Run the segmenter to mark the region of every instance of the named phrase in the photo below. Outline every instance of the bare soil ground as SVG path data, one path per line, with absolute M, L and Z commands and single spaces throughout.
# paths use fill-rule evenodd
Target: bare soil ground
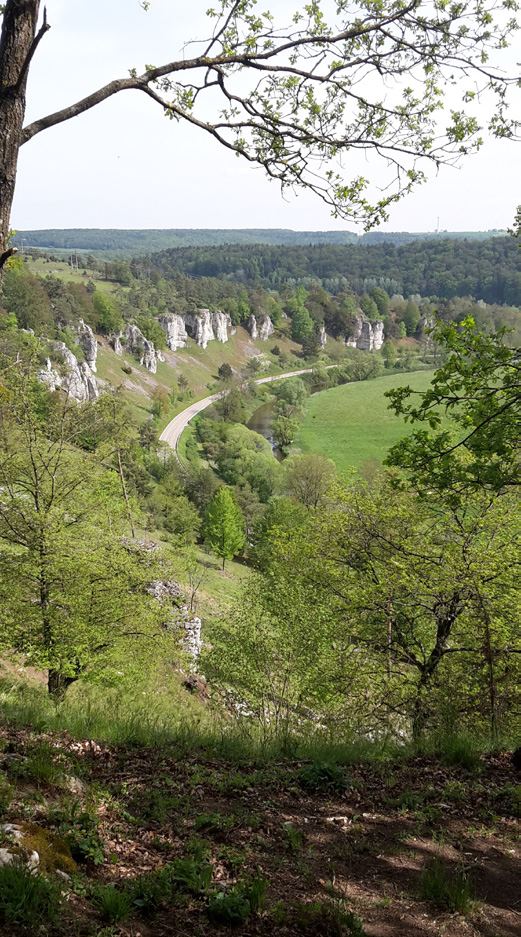
M 230 932 L 230 926 L 210 919 L 207 902 L 219 890 L 228 895 L 238 883 L 261 877 L 267 885 L 263 907 L 232 928 L 237 935 L 335 935 L 363 933 L 370 937 L 519 937 L 521 930 L 519 815 L 520 779 L 506 754 L 484 757 L 475 770 L 445 766 L 430 758 L 352 765 L 330 778 L 312 779 L 303 763 L 287 762 L 255 767 L 149 749 L 118 749 L 56 737 L 46 739 L 63 770 L 81 778 L 80 803 L 96 814 L 105 857 L 100 865 L 78 864 L 78 874 L 65 884 L 66 902 L 61 921 L 39 933 L 125 937 L 197 937 Z M 144 918 L 135 907 L 126 919 L 107 928 L 91 900 L 90 889 L 101 881 L 124 888 L 138 875 L 164 867 L 183 856 L 211 862 L 212 882 L 203 894 L 181 893 L 167 906 Z M 7 817 L 11 823 L 22 817 L 51 829 L 53 812 L 67 797 L 63 783 L 28 778 L 16 780 L 16 795 Z M 422 871 L 437 856 L 454 876 L 464 871 L 474 895 L 466 914 L 454 913 L 420 897 Z M 4 730 L 0 770 L 12 782 L 13 765 L 22 763 L 43 740 L 28 732 Z M 364 931 L 350 930 L 333 911 L 346 908 L 359 918 Z M 2 935 L 27 933 L 10 927 Z

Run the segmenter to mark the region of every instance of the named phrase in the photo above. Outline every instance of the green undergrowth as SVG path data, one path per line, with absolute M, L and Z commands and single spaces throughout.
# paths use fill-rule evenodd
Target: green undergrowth
M 448 766 L 477 772 L 481 755 L 494 749 L 503 750 L 512 746 L 513 739 L 499 739 L 493 745 L 487 737 L 438 733 L 416 745 L 399 743 L 390 738 L 371 740 L 346 735 L 335 740 L 318 732 L 292 736 L 285 735 L 267 737 L 255 728 L 218 715 L 188 694 L 159 697 L 154 704 L 153 693 L 141 702 L 139 691 L 132 695 L 116 690 L 79 685 L 71 689 L 65 701 L 57 707 L 49 699 L 43 686 L 2 678 L 0 682 L 0 722 L 7 726 L 30 727 L 40 732 L 65 732 L 77 739 L 87 738 L 110 744 L 135 747 L 169 748 L 182 755 L 216 756 L 232 763 L 254 765 L 268 764 L 281 758 L 301 762 L 310 766 L 302 768 L 302 784 L 311 790 L 320 788 L 339 789 L 346 785 L 344 775 L 335 767 L 354 765 L 362 762 L 400 760 L 420 756 L 430 757 Z M 55 768 L 45 763 L 44 752 L 34 755 L 35 780 L 54 780 Z

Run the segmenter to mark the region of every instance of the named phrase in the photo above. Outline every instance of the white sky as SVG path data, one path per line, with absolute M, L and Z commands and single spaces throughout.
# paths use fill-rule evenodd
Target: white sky
M 139 92 L 123 92 L 80 117 L 38 135 L 22 148 L 12 224 L 17 229 L 78 227 L 165 228 L 223 228 L 280 227 L 306 230 L 354 228 L 349 222 L 333 220 L 326 206 L 309 195 L 289 196 L 284 201 L 277 186 L 268 182 L 260 169 L 255 170 L 197 130 L 165 119 L 158 106 Z M 151 12 L 143 13 L 137 0 L 46 0 L 51 29 L 42 42 L 32 67 L 28 96 L 28 121 L 68 105 L 113 78 L 127 76 L 129 67 L 141 68 L 180 57 L 184 43 L 209 31 L 203 15 L 210 0 L 153 0 Z M 450 230 L 474 230 L 509 227 L 521 195 L 518 182 L 521 145 L 507 141 L 492 141 L 479 154 L 467 158 L 458 169 L 446 168 L 393 210 L 386 230 L 433 230 L 437 227 Z M 288 0 L 266 2 L 274 14 L 288 7 Z

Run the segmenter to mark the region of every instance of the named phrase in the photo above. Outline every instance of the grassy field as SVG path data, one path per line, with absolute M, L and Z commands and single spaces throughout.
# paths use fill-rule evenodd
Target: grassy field
M 407 425 L 388 410 L 388 402 L 384 395 L 390 388 L 409 385 L 416 390 L 427 390 L 433 371 L 425 371 L 406 374 L 394 374 L 373 380 L 336 387 L 310 397 L 307 404 L 305 416 L 294 447 L 299 451 L 321 453 L 332 459 L 340 471 L 356 468 L 375 462 L 382 462 L 388 449 L 409 431 Z

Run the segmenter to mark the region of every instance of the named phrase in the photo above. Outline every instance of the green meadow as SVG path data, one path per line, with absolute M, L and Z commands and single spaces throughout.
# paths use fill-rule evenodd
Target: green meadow
M 410 431 L 408 425 L 389 410 L 385 392 L 397 386 L 410 386 L 415 390 L 425 390 L 429 385 L 433 371 L 393 374 L 372 380 L 339 386 L 311 396 L 307 402 L 305 416 L 295 443 L 296 451 L 321 453 L 332 459 L 340 472 L 354 468 L 359 469 L 371 464 L 383 462 L 389 447 Z

